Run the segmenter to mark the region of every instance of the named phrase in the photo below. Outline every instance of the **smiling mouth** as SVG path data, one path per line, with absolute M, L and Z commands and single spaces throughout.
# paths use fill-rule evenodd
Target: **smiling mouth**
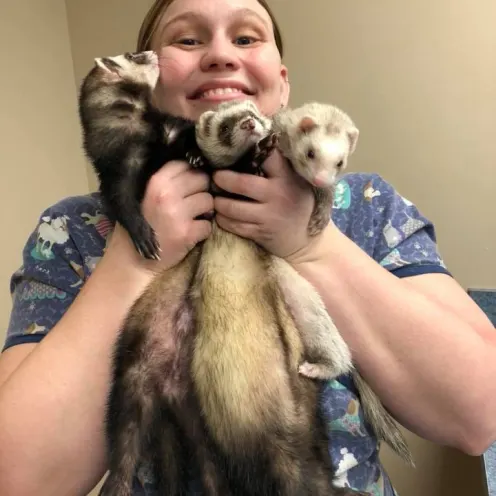
M 242 95 L 251 96 L 254 94 L 250 92 L 239 88 L 228 87 L 223 88 L 216 88 L 208 90 L 195 93 L 191 98 L 195 100 L 206 99 L 225 96 L 233 96 L 233 97 Z

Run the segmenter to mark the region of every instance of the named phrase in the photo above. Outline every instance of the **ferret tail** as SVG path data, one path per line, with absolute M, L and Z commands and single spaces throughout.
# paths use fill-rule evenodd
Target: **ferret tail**
M 370 423 L 379 440 L 382 440 L 388 444 L 394 452 L 398 454 L 405 462 L 413 467 L 415 466 L 412 454 L 403 435 L 400 430 L 397 424 L 392 417 L 387 411 L 377 396 L 361 376 L 359 372 L 355 369 L 353 373 L 353 379 L 358 390 L 362 406 L 366 420 Z

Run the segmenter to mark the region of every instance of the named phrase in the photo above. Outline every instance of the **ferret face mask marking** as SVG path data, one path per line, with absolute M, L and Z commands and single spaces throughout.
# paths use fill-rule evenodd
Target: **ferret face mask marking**
M 242 101 L 224 102 L 217 107 L 215 111 L 206 111 L 200 117 L 197 124 L 197 140 L 198 144 L 207 158 L 221 167 L 231 165 L 254 144 L 267 135 L 271 127 L 271 121 L 261 115 L 254 103 L 248 99 Z
M 157 83 L 159 75 L 158 57 L 156 53 L 151 51 L 138 52 L 134 53 L 128 52 L 117 56 L 111 57 L 96 58 L 94 63 L 108 73 L 107 76 L 112 81 L 129 77 L 135 82 L 145 84 L 154 89 Z

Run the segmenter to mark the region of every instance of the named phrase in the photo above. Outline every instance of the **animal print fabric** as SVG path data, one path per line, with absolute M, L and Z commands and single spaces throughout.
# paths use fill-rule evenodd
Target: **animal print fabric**
M 107 216 L 97 193 L 66 198 L 44 211 L 24 247 L 22 265 L 12 276 L 10 283 L 13 306 L 4 349 L 23 343 L 41 341 L 62 316 L 74 299 L 104 253 L 107 238 L 112 231 L 113 223 Z M 343 176 L 337 186 L 332 217 L 338 228 L 388 271 L 400 277 L 432 272 L 449 273 L 439 253 L 433 225 L 417 208 L 377 174 L 350 173 Z M 379 445 L 364 420 L 359 398 L 350 377 L 346 376 L 322 384 L 321 406 L 326 417 L 332 441 L 331 455 L 337 469 L 336 484 L 370 492 L 375 496 L 392 496 L 396 494 L 378 458 Z M 135 482 L 135 495 L 154 496 L 153 479 L 146 466 L 137 467 Z M 193 471 L 191 494 L 199 494 L 194 487 Z

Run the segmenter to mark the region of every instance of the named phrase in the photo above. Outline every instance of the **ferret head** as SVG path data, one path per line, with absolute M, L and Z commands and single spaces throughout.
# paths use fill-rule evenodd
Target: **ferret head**
M 135 83 L 148 85 L 153 90 L 157 83 L 159 75 L 158 57 L 154 51 L 150 51 L 137 52 L 133 53 L 129 52 L 113 57 L 95 58 L 96 70 L 99 70 L 104 80 L 111 84 L 112 83 L 124 80 L 129 80 Z
M 252 146 L 267 135 L 271 127 L 271 121 L 262 116 L 255 104 L 250 100 L 236 100 L 222 103 L 214 110 L 204 112 L 200 117 L 196 125 L 196 138 L 198 145 L 206 157 L 215 167 L 227 167 L 233 164 Z
M 330 187 L 334 185 L 338 176 L 347 166 L 349 156 L 354 152 L 359 134 L 358 130 L 347 114 L 333 106 L 317 103 L 304 105 L 295 111 L 290 110 L 278 117 L 279 145 L 283 154 L 290 160 L 296 172 L 313 185 L 320 188 Z

